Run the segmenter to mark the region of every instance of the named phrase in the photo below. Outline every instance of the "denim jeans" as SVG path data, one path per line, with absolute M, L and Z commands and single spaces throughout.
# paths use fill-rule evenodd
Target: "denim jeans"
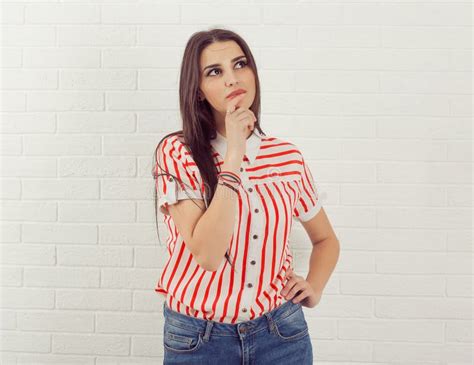
M 304 365 L 313 363 L 313 351 L 307 325 L 301 303 L 294 303 L 290 300 L 269 312 L 255 319 L 235 324 L 217 322 L 188 316 L 171 310 L 164 301 L 163 310 L 165 320 L 163 341 L 164 349 L 164 365 L 189 364 L 261 365 L 295 364 Z

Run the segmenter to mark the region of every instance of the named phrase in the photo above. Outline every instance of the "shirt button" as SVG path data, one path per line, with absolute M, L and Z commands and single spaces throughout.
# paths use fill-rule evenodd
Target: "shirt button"
M 246 285 L 250 288 L 254 286 L 250 283 L 249 283 Z
M 251 192 L 254 190 L 251 188 L 249 188 L 248 191 Z
M 251 262 L 252 265 L 255 265 L 256 263 L 255 259 L 254 261 L 253 259 Z
M 257 207 L 254 211 L 256 213 L 260 212 L 259 211 Z
M 253 238 L 256 239 L 258 238 L 258 235 L 253 235 Z
M 167 180 L 172 181 L 173 181 L 173 178 L 171 177 Z
M 245 170 L 241 167 L 240 170 L 242 172 Z
M 242 312 L 246 313 L 244 312 L 247 312 L 247 310 L 248 309 L 244 308 L 243 307 Z

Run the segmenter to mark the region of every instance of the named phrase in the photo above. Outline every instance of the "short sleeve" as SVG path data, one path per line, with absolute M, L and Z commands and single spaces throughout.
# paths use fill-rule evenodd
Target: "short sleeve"
M 177 136 L 173 135 L 163 140 L 157 151 L 155 173 L 157 177 L 155 181 L 158 201 L 158 206 L 161 213 L 169 216 L 168 205 L 176 204 L 179 200 L 190 199 L 204 199 L 202 193 L 202 181 L 199 173 L 194 172 L 197 170 L 190 167 L 195 164 L 190 154 L 183 143 L 179 140 Z M 181 181 L 176 181 L 176 177 Z
M 319 190 L 313 178 L 312 174 L 301 153 L 300 152 L 301 160 L 301 170 L 300 168 L 301 179 L 298 183 L 298 187 L 299 195 L 293 211 L 293 217 L 300 222 L 304 222 L 308 221 L 315 216 L 320 211 L 322 204 L 319 194 Z

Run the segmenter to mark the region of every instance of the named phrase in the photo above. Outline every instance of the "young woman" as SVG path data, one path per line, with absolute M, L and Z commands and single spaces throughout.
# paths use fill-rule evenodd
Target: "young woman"
M 303 223 L 312 240 L 323 235 L 335 237 L 323 209 L 313 177 L 299 149 L 293 144 L 279 138 L 268 136 L 262 131 L 259 118 L 260 102 L 260 88 L 255 61 L 246 42 L 233 32 L 220 28 L 193 34 L 186 46 L 181 67 L 179 91 L 182 130 L 165 136 L 155 150 L 154 175 L 158 200 L 155 204 L 163 214 L 169 235 L 167 260 L 155 290 L 164 296 L 164 364 L 313 364 L 313 351 L 302 306 L 313 307 L 319 302 L 322 290 L 292 271 L 293 258 L 288 245 L 288 239 L 294 219 Z

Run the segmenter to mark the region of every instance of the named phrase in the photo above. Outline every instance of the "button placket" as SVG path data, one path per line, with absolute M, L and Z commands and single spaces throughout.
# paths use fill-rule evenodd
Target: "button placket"
M 250 205 L 249 209 L 252 213 L 252 208 L 256 214 L 252 214 L 252 222 L 250 227 L 251 231 L 250 232 L 251 236 L 250 238 L 252 241 L 249 247 L 249 258 L 246 265 L 247 269 L 247 278 L 248 278 L 245 289 L 250 291 L 256 289 L 255 284 L 258 276 L 256 263 L 258 258 L 258 253 L 260 249 L 260 245 L 258 244 L 261 233 L 258 227 L 262 227 L 263 222 L 263 218 L 261 214 L 258 214 L 259 210 L 257 207 L 259 201 L 256 196 L 257 191 L 254 188 L 250 187 L 246 189 L 249 193 L 249 197 Z M 245 308 L 250 308 L 252 302 L 245 302 Z M 249 301 L 251 301 L 255 293 L 252 293 L 252 295 L 247 295 Z
M 246 188 L 249 184 L 249 182 L 247 174 L 244 167 L 240 167 L 240 174 L 239 176 L 241 180 L 243 188 L 246 189 Z
M 254 281 L 255 283 L 256 275 L 255 270 L 247 270 L 247 276 L 248 280 L 244 288 L 245 291 L 255 290 Z M 242 187 L 243 189 L 248 191 L 250 183 L 249 181 L 244 167 L 240 167 L 240 176 Z M 245 320 L 250 320 L 250 307 L 251 303 L 246 301 L 242 301 L 242 307 L 241 311 L 242 315 Z M 253 250 L 255 245 L 250 245 L 250 249 L 249 256 L 251 257 L 255 257 Z M 253 198 L 250 194 L 249 198 L 251 206 L 254 206 Z M 247 264 L 246 267 L 251 269 L 255 269 L 255 264 L 250 267 Z M 254 295 L 246 295 L 245 297 L 251 298 Z

